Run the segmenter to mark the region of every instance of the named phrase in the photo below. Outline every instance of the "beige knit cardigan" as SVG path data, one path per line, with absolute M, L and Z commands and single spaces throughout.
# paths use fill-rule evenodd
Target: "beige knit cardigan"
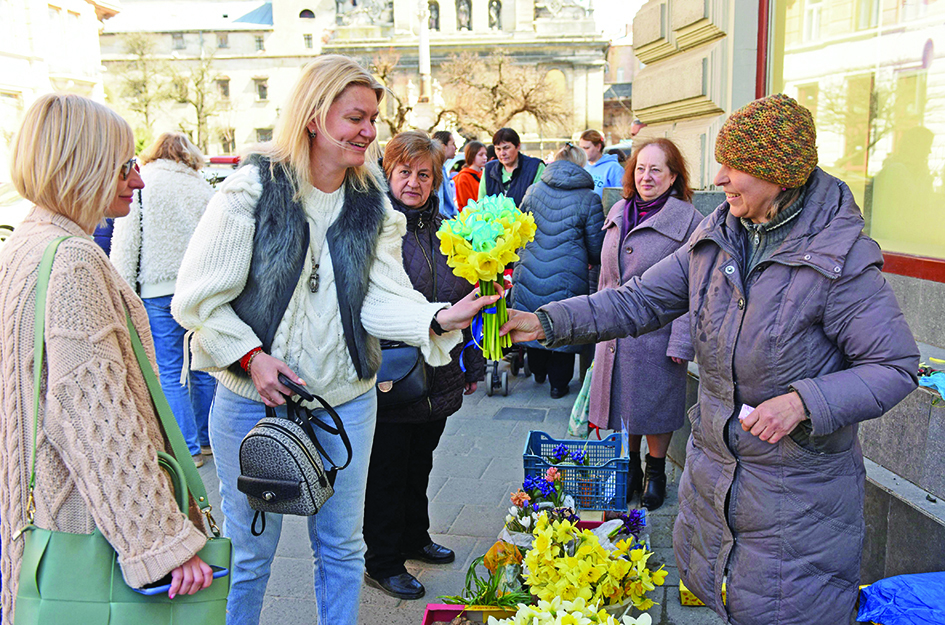
M 154 347 L 144 306 L 92 239 L 78 225 L 61 215 L 36 207 L 0 250 L 0 361 L 3 373 L 0 388 L 0 481 L 0 531 L 2 542 L 2 622 L 11 624 L 24 539 L 13 540 L 12 535 L 26 524 L 27 488 L 32 437 L 34 307 L 38 265 L 48 243 L 61 235 L 77 235 L 60 245 L 49 282 L 46 318 L 46 386 L 40 401 L 40 428 L 37 446 L 36 526 L 70 533 L 91 533 L 97 526 L 117 552 L 125 581 L 134 588 L 156 581 L 197 553 L 207 541 L 204 532 L 178 510 L 169 481 L 157 463 L 157 450 L 170 451 L 133 352 L 124 312 L 126 305 L 153 364 Z

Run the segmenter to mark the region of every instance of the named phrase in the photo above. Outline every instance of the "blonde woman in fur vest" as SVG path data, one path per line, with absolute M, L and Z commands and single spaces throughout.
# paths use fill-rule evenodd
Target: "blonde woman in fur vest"
M 115 221 L 110 258 L 124 279 L 139 292 L 147 311 L 156 351 L 162 387 L 196 465 L 204 465 L 204 454 L 211 455 L 208 427 L 208 416 L 216 381 L 205 371 L 189 371 L 187 377 L 182 377 L 184 354 L 182 347 L 186 331 L 171 316 L 170 307 L 182 258 L 192 235 L 215 191 L 199 172 L 204 163 L 203 153 L 181 132 L 163 134 L 139 156 L 142 164 L 140 175 L 146 186 L 138 194 L 140 200 L 131 204 L 129 215 Z
M 284 107 L 272 142 L 257 146 L 242 168 L 227 178 L 210 204 L 185 254 L 172 307 L 175 319 L 194 332 L 191 346 L 193 367 L 212 372 L 219 382 L 210 415 L 210 432 L 225 518 L 224 533 L 233 540 L 233 559 L 227 625 L 257 624 L 282 526 L 282 515 L 269 514 L 261 535 L 252 535 L 253 510 L 237 487 L 240 442 L 271 406 L 285 416 L 284 398 L 293 392 L 277 379 L 280 373 L 331 403 L 343 421 L 352 447 L 351 465 L 337 473 L 333 495 L 307 523 L 315 562 L 314 581 L 319 623 L 345 625 L 357 624 L 365 549 L 362 533 L 366 484 L 376 417 L 375 375 L 380 364 L 380 338 L 417 345 L 429 365 L 444 366 L 475 311 L 498 300 L 495 296 L 474 299 L 471 294 L 455 304 L 431 302 L 413 289 L 400 257 L 406 218 L 391 207 L 383 175 L 377 166 L 376 121 L 384 87 L 369 73 L 348 57 L 324 54 L 304 68 Z M 332 459 L 348 457 L 340 438 L 317 430 L 319 442 Z M 319 403 L 310 404 L 314 416 L 325 415 Z
M 18 192 L 36 205 L 0 251 L 0 361 L 4 366 L 0 390 L 0 536 L 2 540 L 2 623 L 14 623 L 14 606 L 23 551 L 23 538 L 12 538 L 26 524 L 33 418 L 33 337 L 38 267 L 48 243 L 62 236 L 72 236 L 59 245 L 48 286 L 45 330 L 46 360 L 45 387 L 40 396 L 36 449 L 35 526 L 56 531 L 88 535 L 97 527 L 116 551 L 125 583 L 136 589 L 172 574 L 171 596 L 194 593 L 210 585 L 213 571 L 196 555 L 207 541 L 200 521 L 180 513 L 170 483 L 158 464 L 157 451 L 171 452 L 136 360 L 126 322 L 127 310 L 153 363 L 154 353 L 146 312 L 139 299 L 90 236 L 105 218 L 127 215 L 134 190 L 143 188 L 134 157 L 134 140 L 129 124 L 105 106 L 73 94 L 50 94 L 40 97 L 28 111 L 13 148 L 12 179 Z

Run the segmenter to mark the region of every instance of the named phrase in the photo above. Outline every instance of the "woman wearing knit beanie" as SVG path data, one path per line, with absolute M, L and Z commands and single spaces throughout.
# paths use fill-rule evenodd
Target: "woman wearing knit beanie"
M 864 221 L 847 185 L 817 168 L 816 134 L 811 114 L 791 98 L 778 94 L 751 103 L 728 118 L 717 138 L 716 158 L 722 166 L 714 183 L 725 191 L 727 200 L 701 223 L 686 246 L 619 288 L 548 305 L 533 315 L 512 312 L 504 329 L 515 341 L 540 339 L 546 345 L 593 342 L 653 331 L 688 312 L 700 377 L 699 401 L 689 413 L 692 431 L 679 488 L 679 513 L 674 526 L 674 549 L 682 581 L 701 599 L 734 625 L 848 623 L 857 598 L 864 525 L 864 468 L 856 424 L 882 415 L 915 388 L 918 349 L 883 273 L 880 247 L 862 232 Z M 723 579 L 727 585 L 727 602 L 721 598 Z

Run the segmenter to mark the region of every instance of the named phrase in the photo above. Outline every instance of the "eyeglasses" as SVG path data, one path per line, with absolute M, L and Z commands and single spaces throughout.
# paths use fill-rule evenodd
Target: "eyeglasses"
M 127 180 L 127 179 L 133 169 L 136 172 L 140 172 L 139 166 L 136 157 L 132 157 L 132 158 L 122 165 L 120 169 L 120 176 L 123 181 Z

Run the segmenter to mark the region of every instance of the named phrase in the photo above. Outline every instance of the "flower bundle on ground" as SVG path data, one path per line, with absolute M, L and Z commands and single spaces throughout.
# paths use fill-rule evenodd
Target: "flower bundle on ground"
M 497 543 L 488 553 L 473 560 L 466 574 L 465 587 L 462 594 L 454 596 L 443 596 L 437 597 L 448 604 L 481 605 L 511 608 L 520 603 L 530 601 L 532 596 L 522 585 L 520 580 L 521 568 L 521 555 L 515 546 L 504 543 Z M 476 569 L 480 565 L 486 566 L 488 574 L 481 578 Z
M 538 598 L 549 601 L 556 597 L 566 600 L 581 598 L 588 602 L 608 606 L 630 601 L 635 608 L 648 610 L 655 603 L 645 595 L 664 583 L 667 573 L 662 567 L 654 573 L 645 564 L 653 554 L 631 539 L 619 541 L 613 551 L 605 549 L 592 531 L 579 529 L 569 521 L 550 521 L 544 514 L 536 521 L 534 530 L 535 540 L 533 548 L 526 553 L 525 562 L 528 573 L 526 583 Z
M 589 603 L 582 598 L 577 598 L 570 601 L 557 597 L 550 600 L 539 600 L 537 605 L 531 605 L 519 604 L 516 614 L 512 617 L 499 620 L 492 616 L 488 617 L 487 625 L 647 625 L 651 625 L 652 621 L 650 615 L 644 614 L 637 618 L 626 616 L 619 620 L 609 614 L 595 603 Z
M 539 515 L 544 514 L 551 520 L 568 520 L 575 524 L 579 521 L 579 517 L 564 494 L 562 484 L 562 475 L 555 467 L 549 467 L 543 478 L 527 476 L 521 488 L 510 496 L 512 505 L 506 518 L 505 528 L 510 532 L 532 532 Z
M 493 282 L 497 280 L 506 265 L 520 259 L 516 251 L 534 238 L 536 228 L 533 216 L 519 210 L 512 199 L 505 196 L 487 196 L 477 202 L 470 201 L 462 212 L 454 218 L 443 222 L 437 233 L 442 253 L 447 256 L 448 264 L 456 275 L 467 280 L 473 284 L 480 283 L 480 293 L 484 296 L 495 294 Z M 506 300 L 502 299 L 496 304 L 495 313 L 483 314 L 483 352 L 486 359 L 497 360 L 502 359 L 502 348 L 512 346 L 509 337 L 499 337 L 498 330 L 507 320 Z

